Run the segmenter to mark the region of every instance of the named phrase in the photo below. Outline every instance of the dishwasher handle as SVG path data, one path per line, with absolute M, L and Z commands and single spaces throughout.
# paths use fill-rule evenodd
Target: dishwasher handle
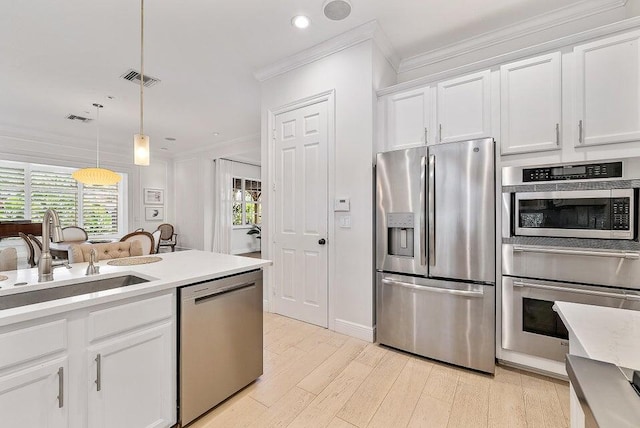
M 195 297 L 194 302 L 197 304 L 202 302 L 219 296 L 225 294 L 237 291 L 254 286 L 255 286 L 256 282 L 248 282 L 246 283 L 236 284 L 218 289 L 209 294 L 203 296 Z

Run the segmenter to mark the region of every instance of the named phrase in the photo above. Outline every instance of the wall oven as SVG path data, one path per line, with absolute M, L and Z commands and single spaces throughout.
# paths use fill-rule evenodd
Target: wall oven
M 638 240 L 638 190 L 640 186 L 640 158 L 628 158 L 620 161 L 532 167 L 505 167 L 502 172 L 503 191 L 502 198 L 502 348 L 553 360 L 563 361 L 568 349 L 568 336 L 567 329 L 552 308 L 554 301 L 563 301 L 636 310 L 640 310 L 640 244 Z
M 552 307 L 555 301 L 563 301 L 627 309 L 640 310 L 640 292 L 634 290 L 614 289 L 610 288 L 522 278 L 505 277 L 502 283 L 502 340 L 503 348 L 554 360 L 563 361 L 569 350 L 568 331 Z

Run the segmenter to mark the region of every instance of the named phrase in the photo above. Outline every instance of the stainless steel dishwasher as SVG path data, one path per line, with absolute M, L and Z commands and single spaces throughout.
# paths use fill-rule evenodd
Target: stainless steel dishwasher
M 181 426 L 185 426 L 204 413 L 258 378 L 263 372 L 263 291 L 262 271 L 258 270 L 210 281 L 199 283 L 180 288 L 179 369 L 179 413 Z

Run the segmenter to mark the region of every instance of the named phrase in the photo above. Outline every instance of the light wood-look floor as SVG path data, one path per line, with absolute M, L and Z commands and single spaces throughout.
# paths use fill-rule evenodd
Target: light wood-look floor
M 281 316 L 264 313 L 264 373 L 261 378 L 193 423 L 189 428 L 256 427 L 382 427 L 386 428 L 407 427 L 501 427 L 510 428 L 523 427 L 536 428 L 567 427 L 569 418 L 569 383 L 513 369 L 498 366 L 494 377 L 451 366 L 372 344 Z

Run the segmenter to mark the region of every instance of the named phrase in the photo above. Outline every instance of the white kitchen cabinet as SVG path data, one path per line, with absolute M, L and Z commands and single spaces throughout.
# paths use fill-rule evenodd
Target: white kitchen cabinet
M 418 89 L 391 95 L 386 100 L 386 113 L 387 123 L 386 142 L 384 146 L 386 150 L 392 150 L 423 145 L 433 142 L 435 134 L 431 123 L 432 111 L 432 99 L 430 86 Z
M 53 317 L 29 320 L 23 323 L 0 328 L 0 427 L 50 428 L 123 427 L 172 427 L 176 421 L 176 383 L 177 379 L 175 301 L 174 290 L 149 297 L 143 296 L 77 310 Z M 97 391 L 98 366 L 100 370 L 101 389 Z
M 490 81 L 490 71 L 487 70 L 439 83 L 437 87 L 437 97 L 438 143 L 441 143 L 491 137 L 491 104 Z
M 69 370 L 67 356 L 46 362 L 33 362 L 27 367 L 0 377 L 0 425 L 8 427 L 61 428 L 68 426 L 68 406 L 65 393 L 68 389 L 67 375 Z
M 574 47 L 576 71 L 575 108 L 576 116 L 574 125 L 576 133 L 575 146 L 581 146 L 624 142 L 640 140 L 640 31 L 635 31 Z
M 501 66 L 500 71 L 501 109 L 501 155 L 542 151 L 559 149 L 560 145 L 562 117 L 561 56 L 560 51 L 550 54 L 524 60 Z
M 173 337 L 171 323 L 166 323 L 159 326 L 149 328 L 130 334 L 124 334 L 89 348 L 88 356 L 89 378 L 88 418 L 90 428 L 126 427 L 137 428 L 166 427 L 172 425 L 172 409 L 176 404 L 173 396 L 172 375 L 176 368 L 172 365 L 171 350 Z

